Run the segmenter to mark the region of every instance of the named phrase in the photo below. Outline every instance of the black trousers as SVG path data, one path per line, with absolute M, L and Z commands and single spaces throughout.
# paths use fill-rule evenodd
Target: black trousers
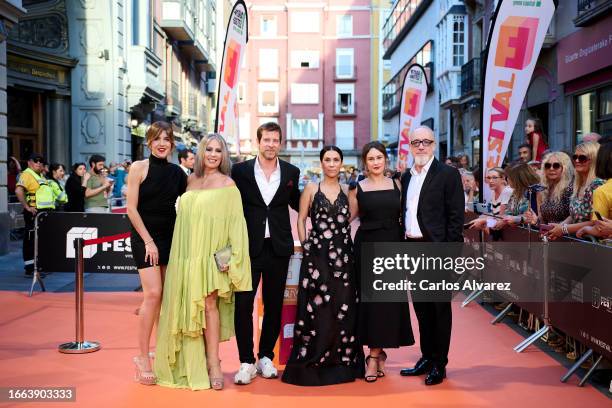
M 452 324 L 452 311 L 450 302 L 414 302 L 413 305 L 419 324 L 420 342 L 420 346 L 422 357 L 432 361 L 442 369 L 447 365 L 451 334 Z
M 34 272 L 34 263 L 35 227 L 34 222 L 35 216 L 28 211 L 23 210 L 23 214 L 25 226 L 23 241 L 22 251 L 24 263 L 24 268 L 26 272 Z
M 261 336 L 260 335 L 258 358 L 268 357 L 272 360 L 274 356 L 274 347 L 279 335 L 281 320 L 282 307 L 290 257 L 286 256 L 280 257 L 274 254 L 270 239 L 265 239 L 263 249 L 259 256 L 251 259 L 252 286 L 254 290 L 247 292 L 235 292 L 235 318 L 234 318 L 236 337 L 239 353 L 240 363 L 255 363 L 253 336 L 253 314 L 255 295 L 261 279 L 262 281 L 262 296 L 264 311 Z

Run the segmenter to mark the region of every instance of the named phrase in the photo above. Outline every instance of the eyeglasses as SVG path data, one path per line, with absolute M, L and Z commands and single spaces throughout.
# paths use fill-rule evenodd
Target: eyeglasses
M 410 141 L 411 146 L 416 147 L 418 147 L 421 143 L 424 147 L 428 147 L 434 143 L 434 141 L 432 140 L 426 139 L 422 140 L 418 139 L 416 139 Z
M 563 167 L 562 166 L 560 163 L 556 162 L 554 163 L 546 163 L 544 164 L 544 168 L 547 170 L 552 169 L 550 168 L 557 170 Z
M 497 176 L 496 176 L 488 176 L 487 175 L 486 180 L 496 180 L 501 178 Z
M 589 161 L 590 159 L 585 155 L 579 155 L 575 154 L 572 156 L 572 160 L 575 162 L 581 163 L 585 163 Z

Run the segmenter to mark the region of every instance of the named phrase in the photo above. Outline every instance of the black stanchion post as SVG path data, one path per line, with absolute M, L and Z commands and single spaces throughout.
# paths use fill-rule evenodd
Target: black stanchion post
M 84 310 L 83 306 L 84 286 L 84 259 L 83 254 L 84 242 L 84 238 L 78 238 L 74 240 L 75 254 L 75 267 L 76 277 L 75 282 L 76 316 L 76 341 L 61 344 L 58 348 L 59 352 L 71 354 L 80 354 L 94 352 L 100 349 L 100 344 L 97 342 L 89 342 L 84 340 Z

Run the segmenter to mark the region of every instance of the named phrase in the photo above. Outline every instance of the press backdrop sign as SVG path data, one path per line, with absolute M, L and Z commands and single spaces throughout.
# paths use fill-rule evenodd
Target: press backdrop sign
M 409 147 L 409 139 L 412 132 L 420 123 L 427 91 L 427 82 L 425 72 L 422 66 L 418 64 L 413 64 L 407 71 L 402 89 L 402 98 L 400 106 L 400 118 L 398 149 L 398 158 L 397 169 L 402 172 L 408 167 L 410 154 Z
M 238 0 L 233 7 L 227 27 L 219 84 L 217 110 L 217 115 L 215 123 L 215 131 L 223 136 L 231 145 L 233 141 L 232 152 L 239 154 L 240 141 L 239 137 L 238 114 L 237 96 L 240 71 L 242 60 L 245 54 L 248 37 L 248 20 L 246 6 L 243 0 Z
M 65 212 L 44 212 L 36 217 L 37 267 L 44 272 L 73 272 L 75 268 L 75 259 L 76 253 L 73 242 L 80 237 L 86 240 L 122 234 L 130 231 L 131 224 L 126 214 L 117 214 L 71 213 Z M 127 237 L 108 242 L 84 246 L 83 251 L 85 272 L 120 273 L 138 273 L 131 249 L 131 239 Z
M 483 162 L 487 169 L 501 166 L 509 144 L 516 121 L 532 76 L 538 56 L 555 10 L 554 0 L 529 1 L 521 0 L 501 0 L 489 39 L 483 90 L 482 131 L 483 139 Z M 485 201 L 490 201 L 491 192 L 483 178 L 482 184 L 485 188 Z M 488 173 L 483 170 L 483 177 Z

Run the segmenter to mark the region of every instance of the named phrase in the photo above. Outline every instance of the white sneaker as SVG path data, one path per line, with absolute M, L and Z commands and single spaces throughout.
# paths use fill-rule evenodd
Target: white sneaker
M 267 357 L 263 357 L 258 361 L 256 366 L 257 372 L 265 378 L 269 379 L 278 377 L 278 372 L 272 361 Z
M 252 379 L 256 377 L 257 373 L 257 368 L 256 370 L 255 364 L 243 363 L 240 366 L 239 371 L 235 374 L 234 381 L 235 384 L 245 385 L 250 383 Z

